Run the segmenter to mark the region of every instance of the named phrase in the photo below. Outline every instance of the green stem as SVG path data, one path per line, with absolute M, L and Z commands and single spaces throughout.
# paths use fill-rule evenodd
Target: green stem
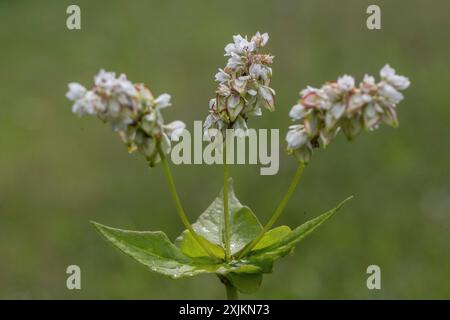
M 162 164 L 168 183 L 169 189 L 171 193 L 178 214 L 181 220 L 184 225 L 189 231 L 193 237 L 206 253 L 212 257 L 215 258 L 214 254 L 211 251 L 201 240 L 197 233 L 193 229 L 191 224 L 181 204 L 175 185 L 173 178 L 171 174 L 170 169 L 167 162 L 166 157 L 160 146 L 159 142 L 157 145 L 157 149 L 161 159 Z
M 273 214 L 259 235 L 247 246 L 242 250 L 238 256 L 239 259 L 244 256 L 250 252 L 258 243 L 262 238 L 267 231 L 271 228 L 281 215 L 294 192 L 302 176 L 305 167 L 305 163 L 301 163 L 298 167 L 294 177 L 287 191 L 282 200 Z
M 238 294 L 237 290 L 231 283 L 227 282 L 225 283 L 227 298 L 229 300 L 238 300 Z
M 224 161 L 223 172 L 223 207 L 225 235 L 225 256 L 226 260 L 229 260 L 231 256 L 230 249 L 230 231 L 229 210 L 229 202 L 228 195 L 229 197 L 228 191 L 229 193 L 228 186 L 229 173 L 227 161 L 226 142 L 223 148 Z

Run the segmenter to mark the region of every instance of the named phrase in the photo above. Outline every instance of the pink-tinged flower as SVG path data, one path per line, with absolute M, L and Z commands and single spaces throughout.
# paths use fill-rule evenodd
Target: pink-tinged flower
M 286 137 L 288 152 L 295 155 L 302 162 L 308 162 L 311 156 L 313 148 L 326 147 L 341 130 L 348 139 L 352 139 L 360 133 L 362 129 L 372 131 L 376 129 L 383 123 L 394 127 L 398 125 L 396 106 L 403 99 L 403 95 L 400 91 L 406 89 L 410 84 L 409 79 L 396 74 L 394 69 L 387 65 L 380 70 L 381 81 L 377 84 L 373 76 L 365 75 L 363 80 L 356 88 L 354 78 L 348 75 L 341 76 L 335 81 L 326 83 L 319 89 L 308 87 L 300 92 L 300 101 L 292 107 L 289 113 L 290 118 L 299 124 L 290 127 Z

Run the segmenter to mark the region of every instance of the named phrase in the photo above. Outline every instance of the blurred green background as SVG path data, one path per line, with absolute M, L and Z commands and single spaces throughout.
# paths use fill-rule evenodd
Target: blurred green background
M 345 209 L 301 244 L 294 254 L 277 263 L 274 273 L 266 276 L 258 294 L 243 298 L 284 299 L 332 298 L 341 299 L 450 298 L 450 181 L 449 177 L 450 103 L 449 87 L 450 79 L 450 3 L 446 1 L 312 1 L 214 1 L 2 1 L 0 9 L 0 298 L 65 299 L 89 298 L 185 299 L 212 299 L 225 297 L 224 289 L 213 275 L 175 281 L 150 272 L 110 246 L 91 227 L 89 220 L 127 229 L 164 230 L 173 240 L 183 229 L 176 215 L 161 168 L 148 169 L 142 157 L 129 154 L 107 126 L 92 118 L 77 119 L 71 112 L 71 103 L 64 98 L 67 82 L 76 81 L 89 86 L 100 68 L 126 73 L 132 81 L 148 83 L 156 94 L 167 92 L 172 94 L 174 107 L 165 112 L 166 120 L 183 119 L 191 129 L 195 120 L 203 120 L 215 88 L 213 77 L 217 69 L 226 63 L 222 48 L 238 33 L 251 35 L 258 30 L 270 34 L 268 50 L 275 55 L 273 85 L 277 92 L 277 111 L 251 123 L 255 128 L 280 128 L 282 139 L 290 122 L 286 114 L 298 97 L 298 91 L 309 84 L 317 86 L 344 73 L 353 74 L 359 81 L 366 72 L 377 75 L 383 64 L 389 63 L 413 82 L 399 108 L 400 126 L 397 130 L 385 127 L 375 133 L 363 134 L 350 144 L 341 136 L 325 151 L 316 152 L 301 184 L 280 223 L 295 226 L 323 212 L 351 194 L 356 196 Z M 233 166 L 237 196 L 265 222 L 282 196 L 295 170 L 296 162 L 281 151 L 280 173 L 274 176 L 259 176 L 259 166 Z M 221 187 L 221 166 L 172 166 L 181 197 L 192 220 L 206 208 Z M 370 32 L 366 27 L 366 6 L 375 3 L 382 8 L 382 30 Z M 80 265 L 82 272 L 82 290 L 67 291 L 65 269 L 70 264 Z M 81 7 L 82 31 L 66 30 L 66 7 L 73 2 Z M 382 273 L 382 290 L 369 291 L 366 287 L 366 267 L 372 264 L 380 265 Z

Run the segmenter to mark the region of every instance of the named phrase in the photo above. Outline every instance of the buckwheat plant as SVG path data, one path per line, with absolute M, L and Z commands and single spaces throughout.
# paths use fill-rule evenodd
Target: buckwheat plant
M 289 115 L 296 124 L 290 126 L 286 137 L 288 153 L 294 155 L 299 161 L 297 170 L 289 187 L 267 223 L 263 226 L 249 207 L 241 204 L 234 193 L 227 162 L 223 163 L 223 189 L 206 210 L 200 215 L 195 223 L 191 223 L 180 201 L 167 160 L 172 141 L 177 141 L 185 128 L 185 124 L 178 120 L 165 124 L 161 111 L 170 106 L 170 95 L 162 94 L 156 98 L 144 84 L 133 84 L 123 74 L 118 77 L 113 73 L 102 70 L 95 76 L 93 87 L 89 90 L 77 83 L 70 83 L 67 98 L 73 102 L 72 111 L 79 116 L 90 115 L 110 124 L 126 146 L 129 152 L 137 151 L 143 155 L 151 168 L 161 162 L 177 213 L 186 229 L 172 243 L 163 231 L 135 231 L 118 229 L 92 222 L 95 227 L 107 240 L 126 254 L 155 272 L 168 276 L 174 279 L 208 273 L 215 274 L 224 285 L 229 299 L 238 299 L 238 293 L 253 293 L 259 289 L 264 273 L 271 273 L 275 261 L 293 251 L 297 244 L 340 209 L 350 196 L 333 209 L 293 229 L 287 226 L 273 227 L 283 212 L 289 200 L 294 193 L 304 170 L 311 158 L 313 149 L 327 146 L 341 130 L 348 139 L 352 139 L 363 130 L 372 131 L 384 123 L 394 127 L 398 125 L 396 106 L 404 98 L 401 92 L 411 84 L 407 78 L 396 74 L 388 64 L 380 70 L 381 80 L 376 84 L 374 77 L 366 75 L 358 87 L 351 76 L 346 75 L 325 84 L 319 89 L 308 87 L 300 92 L 300 101 L 290 109 Z M 261 116 L 263 108 L 274 112 L 275 102 L 275 92 L 270 86 L 273 56 L 261 52 L 268 42 L 269 35 L 257 33 L 250 39 L 237 35 L 225 48 L 225 54 L 228 58 L 227 65 L 216 74 L 215 79 L 219 83 L 215 97 L 209 102 L 209 113 L 204 124 L 205 136 L 214 141 L 220 131 L 223 137 L 228 129 L 247 130 L 250 116 Z M 227 160 L 225 139 L 219 139 L 223 157 Z

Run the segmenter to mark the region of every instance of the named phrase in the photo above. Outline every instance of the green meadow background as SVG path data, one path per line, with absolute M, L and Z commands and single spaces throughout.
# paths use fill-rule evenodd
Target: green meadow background
M 250 123 L 254 128 L 281 128 L 280 172 L 274 176 L 260 176 L 258 165 L 231 167 L 238 197 L 255 211 L 262 221 L 266 221 L 285 191 L 296 168 L 296 161 L 284 153 L 284 136 L 290 121 L 286 114 L 298 98 L 298 91 L 308 85 L 316 86 L 345 73 L 353 74 L 359 81 L 366 72 L 377 75 L 383 64 L 389 63 L 413 82 L 399 108 L 400 125 L 398 129 L 383 127 L 375 133 L 362 134 L 350 144 L 341 136 L 325 151 L 316 152 L 296 193 L 279 223 L 294 227 L 330 208 L 349 195 L 356 196 L 341 212 L 298 246 L 294 254 L 279 261 L 272 274 L 265 276 L 261 291 L 247 298 L 270 299 L 407 299 L 450 298 L 450 94 L 450 38 L 450 3 L 446 1 L 328 1 L 324 0 L 228 1 L 23 1 L 1 0 L 0 8 L 0 299 L 219 299 L 225 296 L 224 288 L 213 275 L 174 281 L 150 272 L 113 248 L 98 235 L 89 223 L 91 219 L 115 227 L 143 230 L 164 230 L 172 240 L 183 230 L 172 204 L 161 167 L 150 169 L 139 155 L 129 155 L 108 126 L 90 118 L 77 119 L 71 112 L 71 104 L 65 97 L 68 82 L 77 81 L 89 86 L 100 68 L 126 73 L 132 81 L 148 83 L 155 95 L 168 91 L 173 96 L 173 107 L 165 112 L 166 120 L 183 119 L 192 130 L 194 120 L 204 120 L 215 89 L 214 73 L 227 62 L 222 49 L 238 33 L 251 35 L 258 30 L 270 34 L 268 49 L 276 57 L 273 66 L 273 87 L 277 90 L 276 111 Z M 206 208 L 221 188 L 221 166 L 184 165 L 172 167 L 181 198 L 192 221 Z M 74 2 L 82 10 L 82 31 L 66 30 L 66 7 Z M 366 28 L 366 6 L 375 3 L 382 8 L 382 30 L 371 31 Z M 366 267 L 372 264 L 380 265 L 382 273 L 382 290 L 369 291 L 366 286 Z M 78 264 L 82 271 L 82 290 L 69 291 L 66 287 L 66 266 Z

